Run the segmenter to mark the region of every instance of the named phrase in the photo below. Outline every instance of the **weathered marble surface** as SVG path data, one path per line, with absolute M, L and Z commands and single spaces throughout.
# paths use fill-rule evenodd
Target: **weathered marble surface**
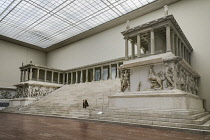
M 129 91 L 133 92 L 140 91 L 164 90 L 180 89 L 180 90 L 194 94 L 198 95 L 198 83 L 199 77 L 198 73 L 194 71 L 190 65 L 185 62 L 186 61 L 181 58 L 176 56 L 171 53 L 167 53 L 163 54 L 155 55 L 143 58 L 136 59 L 124 62 L 122 67 L 121 68 L 122 71 L 128 70 L 130 72 L 129 79 L 129 89 L 121 90 L 124 91 Z M 138 84 L 141 83 L 140 85 Z
M 203 102 L 201 98 L 196 95 L 191 94 L 180 90 L 154 90 L 156 91 L 152 91 L 132 92 L 122 92 L 109 97 L 109 105 L 110 107 L 119 108 L 124 108 L 136 110 L 140 109 L 143 110 L 154 110 L 158 111 L 165 110 L 190 110 L 188 109 L 195 110 L 204 110 L 203 107 Z
M 30 81 L 26 82 L 23 82 L 17 85 L 15 85 L 17 88 L 17 93 L 15 97 L 16 98 L 25 98 L 29 97 L 36 98 L 40 98 L 47 95 L 48 94 L 52 92 L 62 86 L 61 84 L 48 83 L 44 82 Z

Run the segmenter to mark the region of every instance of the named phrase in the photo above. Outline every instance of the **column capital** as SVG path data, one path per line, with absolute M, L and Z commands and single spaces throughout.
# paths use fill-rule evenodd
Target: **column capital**
M 123 38 L 128 40 L 130 38 L 126 36 L 123 36 L 125 37 Z

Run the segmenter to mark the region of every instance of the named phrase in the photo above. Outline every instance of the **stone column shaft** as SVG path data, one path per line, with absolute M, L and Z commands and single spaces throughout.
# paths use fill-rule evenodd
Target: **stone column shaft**
M 170 31 L 170 27 L 168 24 L 166 27 L 166 46 L 167 50 L 166 48 L 167 52 L 171 52 L 171 42 Z
M 119 78 L 119 63 L 117 63 L 117 78 Z
M 128 38 L 125 38 L 125 59 L 128 59 Z
M 109 68 L 109 79 L 112 79 L 112 68 L 110 63 Z
M 67 74 L 66 79 L 66 84 L 70 84 L 68 82 L 69 78 L 68 75 L 70 74 L 66 73 Z
M 140 34 L 138 34 L 137 37 L 137 57 L 140 57 L 141 55 L 141 41 Z
M 47 75 L 47 71 L 45 69 L 44 81 L 45 83 L 46 81 Z
M 155 45 L 154 34 L 154 30 L 151 30 L 150 34 L 151 34 L 150 40 L 151 44 L 151 53 L 152 55 L 155 54 Z
M 101 66 L 101 80 L 103 80 L 103 66 Z
M 39 70 L 41 69 L 37 69 L 37 81 L 39 81 Z
M 182 57 L 182 44 L 180 39 L 179 42 L 179 56 Z
M 186 61 L 185 56 L 185 47 L 183 43 L 183 57 Z
M 54 71 L 52 71 L 51 83 L 52 82 L 53 84 L 54 76 Z
M 27 69 L 27 82 L 29 79 L 29 69 Z
M 20 82 L 24 81 L 23 80 L 23 71 L 21 70 L 20 78 Z
M 76 83 L 78 83 L 78 71 L 76 71 Z
M 95 68 L 93 68 L 93 81 L 95 81 Z
M 179 40 L 177 35 L 176 37 L 176 49 L 175 53 L 176 51 L 176 56 L 179 56 Z
M 65 84 L 65 73 L 63 73 L 63 84 Z
M 135 59 L 135 45 L 133 41 L 131 42 L 132 46 L 132 59 Z
M 71 72 L 71 84 L 73 84 L 73 72 Z
M 27 81 L 26 80 L 26 71 L 24 70 L 23 82 Z
M 30 71 L 29 80 L 32 80 L 32 68 L 30 68 Z
M 175 40 L 174 33 L 175 32 L 171 32 L 171 45 L 172 53 L 176 54 L 175 53 L 175 43 L 174 38 Z
M 88 82 L 88 69 L 86 69 L 86 82 Z
M 83 83 L 83 71 L 81 69 L 81 73 L 80 82 Z
M 60 82 L 60 73 L 58 71 L 58 85 Z

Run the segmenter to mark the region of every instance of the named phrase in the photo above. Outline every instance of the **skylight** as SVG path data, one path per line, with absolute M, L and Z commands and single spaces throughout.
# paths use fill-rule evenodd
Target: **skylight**
M 41 47 L 46 48 L 52 45 L 77 35 L 100 25 L 121 16 L 139 8 L 152 2 L 156 0 L 0 0 L 0 35 L 6 36 L 17 40 Z

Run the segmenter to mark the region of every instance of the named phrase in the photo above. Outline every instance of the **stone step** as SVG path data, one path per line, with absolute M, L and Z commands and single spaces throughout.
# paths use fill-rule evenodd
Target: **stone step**
M 159 118 L 155 116 L 155 117 L 142 116 L 138 116 L 122 115 L 114 115 L 112 116 L 104 114 L 98 115 L 93 115 L 91 114 L 90 118 L 93 119 L 110 120 L 120 120 L 118 121 L 131 120 L 133 122 L 135 122 L 139 120 L 154 121 L 164 122 L 181 123 L 192 124 L 196 124 L 200 125 L 204 123 L 210 119 L 210 115 L 208 114 L 204 116 L 201 116 L 201 118 L 195 119 L 195 120 L 183 118 L 181 119 L 169 118 L 171 117 L 165 118 Z
M 209 130 L 210 128 L 210 126 L 208 125 L 203 125 L 191 124 L 179 123 L 165 122 L 157 121 L 145 120 L 141 120 L 125 119 L 123 120 L 119 118 L 109 118 L 99 119 L 101 120 L 89 118 L 90 120 L 106 122 L 114 122 L 121 123 L 142 125 L 146 125 L 161 126 L 161 127 L 164 126 L 170 127 L 183 128 L 194 129 Z
M 125 114 L 123 113 L 117 114 L 117 112 L 113 113 L 113 114 L 109 112 L 107 114 L 106 111 L 103 115 L 103 117 L 122 117 L 127 118 L 140 119 L 149 118 L 147 119 L 159 118 L 167 120 L 168 119 L 181 119 L 194 120 L 202 117 L 210 113 L 206 112 L 205 112 L 193 115 L 187 116 L 189 115 L 177 115 L 171 114 L 173 115 L 168 114 L 170 115 L 158 114 L 140 114 L 142 115 L 136 114 L 131 114 L 127 113 L 129 114 L 125 113 Z M 97 112 L 93 112 L 95 113 L 91 113 L 91 116 L 95 116 L 96 117 L 101 115 L 97 115 Z

